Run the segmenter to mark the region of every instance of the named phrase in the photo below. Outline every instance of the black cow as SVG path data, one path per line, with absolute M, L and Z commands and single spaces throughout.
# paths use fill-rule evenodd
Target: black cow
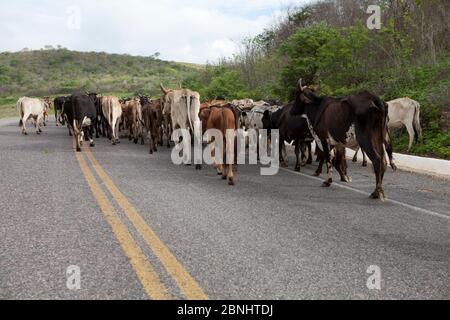
M 97 93 L 89 93 L 88 95 L 94 103 L 96 110 L 97 115 L 91 128 L 93 128 L 90 130 L 95 130 L 96 138 L 98 139 L 101 135 L 106 138 L 107 134 L 108 128 L 106 119 L 104 117 L 102 107 L 102 97 L 99 97 Z
M 271 134 L 271 129 L 278 129 L 280 134 L 280 163 L 287 167 L 287 157 L 286 153 L 285 142 L 289 143 L 294 142 L 295 147 L 296 161 L 295 171 L 300 171 L 301 165 L 312 164 L 312 156 L 311 143 L 313 139 L 309 131 L 306 120 L 300 116 L 292 115 L 291 111 L 294 105 L 291 103 L 272 113 L 268 110 L 265 111 L 262 120 L 264 128 L 268 130 L 269 137 Z M 300 161 L 300 153 L 302 153 L 302 158 L 306 161 Z M 306 156 L 306 148 L 308 151 L 308 156 Z
M 63 108 L 64 104 L 69 97 L 59 96 L 61 97 L 56 97 L 54 100 L 55 113 L 56 125 L 57 126 L 60 124 L 64 126 L 65 124 L 65 120 L 63 114 Z
M 67 118 L 68 123 L 74 132 L 76 143 L 76 151 L 80 153 L 84 135 L 86 135 L 86 140 L 90 141 L 90 146 L 93 147 L 95 146 L 92 136 L 93 131 L 92 131 L 97 115 L 95 104 L 91 97 L 81 92 L 75 92 L 64 104 L 64 112 Z
M 359 144 L 369 157 L 373 164 L 376 177 L 376 190 L 371 194 L 371 198 L 384 200 L 385 196 L 382 184 L 386 168 L 385 148 L 387 132 L 388 112 L 388 105 L 378 97 L 366 91 L 345 98 L 323 97 L 317 96 L 311 89 L 303 86 L 301 79 L 296 92 L 296 97 L 292 111 L 292 115 L 305 115 L 312 133 L 319 147 L 323 152 L 326 160 L 328 176 L 323 186 L 328 187 L 332 185 L 332 163 L 331 152 L 334 147 L 355 147 Z

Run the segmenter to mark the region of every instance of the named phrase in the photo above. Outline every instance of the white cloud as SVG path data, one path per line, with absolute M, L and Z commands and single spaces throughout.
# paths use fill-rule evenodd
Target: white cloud
M 307 1 L 279 0 L 192 0 L 188 1 L 174 0 L 157 1 L 135 0 L 98 0 L 94 1 L 82 0 L 44 0 L 40 1 L 24 0 L 1 0 L 0 5 L 0 51 L 16 51 L 26 47 L 36 49 L 48 44 L 53 45 L 60 44 L 73 50 L 88 51 L 104 51 L 114 53 L 127 53 L 135 55 L 149 55 L 160 51 L 163 59 L 202 63 L 215 60 L 220 57 L 229 56 L 235 51 L 236 43 L 245 37 L 258 34 L 266 27 L 272 23 L 283 7 Z M 72 14 L 78 10 L 67 10 L 73 6 L 79 7 L 81 15 L 78 20 Z M 79 19 L 80 28 L 73 27 Z

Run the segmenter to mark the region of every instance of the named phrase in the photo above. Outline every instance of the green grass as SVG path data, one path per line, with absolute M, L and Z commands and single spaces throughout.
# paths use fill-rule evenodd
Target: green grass
M 16 103 L 18 99 L 19 98 L 11 97 L 3 97 L 5 98 L 0 98 L 0 119 L 5 118 L 19 117 L 18 114 L 16 107 Z
M 445 159 L 450 160 L 450 132 L 446 133 L 442 132 L 437 132 L 434 130 L 429 130 L 425 129 L 424 132 L 424 144 L 416 143 L 412 147 L 410 154 L 427 157 Z M 401 153 L 407 153 L 408 146 L 409 142 L 409 137 L 407 133 L 404 133 L 400 135 L 402 136 L 396 137 L 394 133 L 392 141 L 394 149 L 394 152 Z

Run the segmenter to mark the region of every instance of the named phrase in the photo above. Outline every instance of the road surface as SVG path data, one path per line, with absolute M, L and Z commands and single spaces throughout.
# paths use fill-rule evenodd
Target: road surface
M 412 173 L 387 171 L 385 188 L 389 201 L 383 203 L 369 199 L 368 195 L 374 188 L 374 176 L 370 170 L 351 163 L 349 170 L 354 182 L 347 185 L 337 183 L 329 189 L 320 188 L 321 181 L 311 176 L 314 167 L 303 168 L 301 174 L 282 169 L 277 176 L 259 176 L 259 166 L 239 166 L 236 187 L 229 187 L 210 167 L 198 172 L 192 167 L 172 165 L 168 148 L 150 157 L 148 148 L 125 141 L 114 147 L 104 139 L 99 139 L 95 148 L 76 155 L 66 128 L 57 128 L 51 123 L 39 137 L 31 129 L 28 136 L 22 136 L 16 121 L 0 121 L 0 158 L 1 172 L 0 195 L 0 299 L 392 299 L 450 299 L 450 182 Z M 381 284 L 381 290 L 366 286 L 370 276 L 371 284 Z

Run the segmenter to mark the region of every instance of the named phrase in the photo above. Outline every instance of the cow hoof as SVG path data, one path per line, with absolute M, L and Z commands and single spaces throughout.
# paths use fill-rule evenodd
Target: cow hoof
M 313 161 L 312 159 L 307 159 L 309 160 L 305 163 L 308 165 L 310 165 L 314 162 Z
M 29 134 L 26 132 L 21 133 L 26 136 Z
M 357 162 L 357 158 L 353 158 L 352 162 L 356 163 Z
M 42 133 L 38 131 L 37 130 L 36 134 L 39 135 Z
M 315 172 L 313 175 L 313 176 L 318 177 L 321 175 L 319 172 Z
M 367 162 L 363 162 L 362 167 L 367 167 L 368 165 L 368 163 Z
M 394 172 L 398 170 L 397 166 L 395 164 L 391 164 L 391 167 Z
M 296 166 L 295 169 L 296 172 L 300 172 L 301 170 L 302 169 L 298 166 Z
M 90 147 L 95 147 L 95 143 L 93 141 L 91 144 L 90 142 Z
M 375 191 L 375 192 L 371 194 L 370 198 L 373 199 L 379 199 L 383 202 L 386 201 L 386 197 L 385 196 L 384 191 L 377 191 L 379 190 Z
M 81 152 L 81 148 L 76 148 L 76 152 L 80 153 Z
M 352 182 L 352 178 L 348 177 L 342 177 L 341 180 L 341 182 L 347 183 L 351 183 Z
M 235 184 L 234 179 L 230 178 L 228 182 L 228 183 L 230 186 L 234 186 Z
M 322 187 L 329 188 L 327 187 L 331 187 L 332 182 L 333 182 L 331 178 L 330 180 L 326 181 L 322 184 Z
M 227 178 L 227 176 L 222 176 L 222 180 L 226 180 Z
M 202 165 L 196 165 L 196 170 L 202 170 Z

